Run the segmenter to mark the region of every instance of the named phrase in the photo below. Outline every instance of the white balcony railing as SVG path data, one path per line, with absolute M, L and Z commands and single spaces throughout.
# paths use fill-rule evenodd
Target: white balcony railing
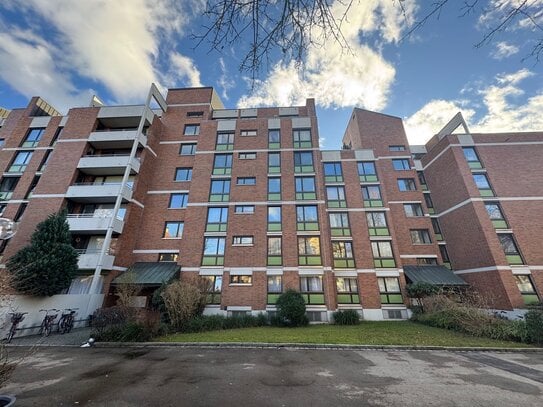
M 71 232 L 88 233 L 97 233 L 106 232 L 111 223 L 114 233 L 121 233 L 124 225 L 123 219 L 113 218 L 111 211 L 103 212 L 97 212 L 90 214 L 69 214 L 67 218 L 70 229 Z
M 97 155 L 85 156 L 80 159 L 77 168 L 88 174 L 97 175 L 119 175 L 124 174 L 126 167 L 130 164 L 134 173 L 138 173 L 140 168 L 140 161 L 137 157 L 131 159 L 129 155 L 117 155 L 113 154 L 111 155 Z
M 78 183 L 69 187 L 66 194 L 66 197 L 75 201 L 90 203 L 88 202 L 97 203 L 114 203 L 118 195 L 121 195 L 125 201 L 129 201 L 132 196 L 131 184 L 128 184 L 121 188 L 121 183 L 102 183 L 98 184 L 90 183 Z

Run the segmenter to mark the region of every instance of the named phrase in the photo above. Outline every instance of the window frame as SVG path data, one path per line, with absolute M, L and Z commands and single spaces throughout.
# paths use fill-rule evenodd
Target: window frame
M 315 173 L 315 161 L 313 155 L 313 151 L 294 151 L 294 174 L 307 173 Z M 307 157 L 310 157 L 310 163 L 308 163 Z
M 235 205 L 234 209 L 234 213 L 237 214 L 254 214 L 255 212 L 255 205 Z
M 190 124 L 185 124 L 184 129 L 183 135 L 186 136 L 198 136 L 200 132 L 200 125 L 198 122 L 197 124 L 193 123 L 188 123 Z M 194 129 L 194 131 L 192 132 L 188 132 L 189 129 Z
M 231 186 L 231 179 L 227 178 L 214 179 L 216 178 L 212 179 L 211 178 L 210 187 L 209 202 L 227 202 L 229 201 Z M 222 183 L 221 193 L 217 193 L 213 192 L 214 188 L 214 184 Z
M 355 262 L 353 246 L 352 241 L 340 241 L 334 240 L 331 242 L 333 267 L 336 268 L 355 268 Z
M 234 149 L 235 132 L 231 131 L 218 131 L 216 137 L 215 151 L 229 151 Z M 226 140 L 222 139 L 226 138 Z
M 374 185 L 362 185 L 361 187 L 363 199 L 363 203 L 364 207 L 383 207 L 383 199 L 380 186 L 376 184 Z M 379 198 L 371 198 L 370 189 L 378 191 Z
M 275 177 L 268 177 L 267 182 L 267 197 L 268 201 L 276 201 L 281 200 L 282 193 L 281 188 L 281 177 L 277 176 L 273 176 Z M 277 185 L 273 184 L 277 183 Z M 274 188 L 270 187 L 274 186 Z
M 396 158 L 391 160 L 392 162 L 393 169 L 396 171 L 404 171 L 411 170 L 411 164 L 409 159 L 407 158 Z
M 379 291 L 381 302 L 381 304 L 404 304 L 400 281 L 398 277 L 377 277 L 378 283 Z M 397 290 L 395 284 L 394 289 L 390 288 L 388 282 L 393 279 L 395 279 L 397 284 Z
M 279 205 L 271 205 L 267 206 L 267 231 L 272 232 L 277 232 L 282 230 L 282 207 Z M 279 220 L 272 220 L 270 219 L 275 219 L 274 217 L 270 217 L 270 210 L 275 210 L 278 209 L 279 216 Z
M 204 245 L 201 266 L 223 266 L 224 262 L 226 243 L 226 238 L 222 236 L 204 236 Z M 215 251 L 210 251 L 206 253 L 208 247 L 216 247 Z M 215 243 L 211 246 L 207 243 L 212 241 L 216 241 L 216 245 Z
M 410 233 L 411 241 L 413 245 L 428 245 L 432 244 L 432 240 L 428 229 L 410 229 Z
M 296 231 L 319 231 L 319 222 L 318 205 L 296 205 Z M 313 215 L 313 209 L 315 217 L 309 215 Z
M 232 237 L 232 246 L 253 246 L 254 244 L 254 236 L 250 235 L 237 235 Z
M 197 145 L 197 143 L 183 143 L 180 145 L 179 154 L 181 156 L 194 156 L 196 151 Z M 184 152 L 183 150 L 185 147 L 189 147 L 190 149 L 188 153 Z
M 293 148 L 312 148 L 312 143 L 311 128 L 302 128 L 300 129 L 292 129 L 293 141 Z
M 296 200 L 315 200 L 317 197 L 317 190 L 315 177 L 310 175 L 304 176 L 295 176 L 295 196 Z M 312 183 L 312 185 L 307 185 L 307 182 Z M 312 187 L 308 189 L 305 187 Z
M 390 236 L 390 232 L 388 227 L 388 223 L 385 211 L 366 211 L 366 220 L 368 227 L 368 231 L 370 236 Z M 376 223 L 376 215 L 384 220 L 384 227 L 382 224 Z
M 358 287 L 358 277 L 335 277 L 336 296 L 338 304 L 360 304 L 360 297 Z M 341 290 L 338 283 L 343 280 L 342 288 Z M 354 287 L 352 286 L 354 281 Z M 347 288 L 345 289 L 343 287 Z
M 325 182 L 343 182 L 344 178 L 343 179 L 342 166 L 341 161 L 336 161 L 332 162 L 323 162 L 323 170 Z
M 376 169 L 375 161 L 357 161 L 357 169 L 360 182 L 377 182 L 378 180 L 377 167 Z M 371 165 L 373 172 L 367 172 L 366 166 Z
M 20 147 L 25 148 L 33 148 L 38 146 L 46 130 L 46 128 L 38 127 L 40 128 L 29 128 L 27 132 L 23 141 L 21 142 Z M 37 131 L 37 135 L 34 135 L 35 131 Z M 29 137 L 33 136 L 32 139 Z
M 184 228 L 184 221 L 166 221 L 164 225 L 163 233 L 162 235 L 162 239 L 181 239 L 183 234 Z M 177 226 L 176 227 L 176 229 L 175 236 L 171 235 L 172 236 L 167 236 L 167 233 L 169 229 L 169 225 Z
M 226 232 L 227 230 L 229 214 L 229 206 L 209 206 L 207 209 L 206 219 L 206 223 L 205 232 Z M 219 221 L 215 221 L 216 218 Z
M 398 190 L 401 192 L 408 192 L 417 191 L 416 183 L 414 178 L 398 178 L 397 180 Z
M 267 236 L 267 266 L 278 266 L 282 265 L 282 236 Z M 278 251 L 277 248 L 277 244 L 272 244 L 272 242 L 279 242 Z
M 421 203 L 404 203 L 403 205 L 405 216 L 408 218 L 415 218 L 424 217 L 424 212 Z M 409 215 L 407 210 L 406 212 L 406 207 L 410 207 L 412 209 L 410 209 L 414 215 Z M 414 211 L 413 212 L 413 208 L 418 208 Z
M 192 181 L 192 172 L 193 168 L 191 167 L 176 167 L 175 173 L 174 176 L 174 182 L 188 182 Z M 182 173 L 186 173 L 185 177 L 181 179 L 178 178 L 180 174 L 184 174 Z
M 374 268 L 396 268 L 396 264 L 391 240 L 372 240 L 371 243 L 372 255 L 374 262 Z M 390 251 L 390 256 L 383 254 L 383 250 L 381 245 L 389 245 L 389 251 L 387 248 L 387 252 Z
M 307 305 L 324 305 L 325 303 L 323 277 L 319 275 L 320 276 L 300 276 L 299 285 L 300 283 L 300 292 L 304 299 Z M 310 279 L 317 279 L 320 283 L 320 290 L 316 291 L 311 289 L 313 284 L 310 284 Z
M 237 177 L 236 180 L 236 185 L 241 186 L 252 186 L 256 185 L 256 177 Z
M 250 286 L 253 284 L 253 280 L 252 275 L 238 274 L 230 274 L 229 283 L 229 285 L 234 286 Z M 247 281 L 242 281 L 245 280 Z
M 322 254 L 320 240 L 320 236 L 303 236 L 297 235 L 298 249 L 298 266 L 318 266 L 322 265 Z M 313 248 L 311 245 L 311 240 L 315 240 L 317 244 L 318 253 L 313 253 Z
M 170 193 L 169 201 L 168 205 L 168 209 L 184 209 L 187 207 L 188 201 L 188 193 Z M 181 206 L 172 206 L 173 202 L 174 202 L 174 198 L 180 198 L 181 200 Z
M 328 212 L 329 216 L 329 220 L 331 236 L 335 237 L 342 236 L 351 236 L 350 221 L 348 212 Z M 338 216 L 339 214 L 339 222 L 336 220 L 333 221 L 332 218 Z M 333 226 L 338 225 L 340 226 Z
M 23 173 L 28 166 L 31 160 L 33 155 L 33 151 L 23 150 L 19 150 L 13 158 L 11 163 L 6 172 L 9 173 Z M 19 157 L 25 157 L 20 162 Z

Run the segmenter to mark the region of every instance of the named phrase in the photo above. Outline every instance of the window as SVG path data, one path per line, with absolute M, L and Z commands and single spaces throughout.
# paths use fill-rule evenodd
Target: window
M 231 275 L 230 278 L 230 284 L 239 284 L 248 285 L 252 284 L 252 276 L 250 275 Z
M 320 246 L 320 237 L 302 237 L 298 236 L 298 261 L 299 265 L 321 265 Z
M 235 245 L 253 245 L 254 241 L 254 240 L 253 236 L 234 236 L 233 239 L 232 244 Z
M 533 284 L 529 275 L 515 275 L 516 284 L 520 291 L 525 305 L 533 305 L 539 303 L 539 298 L 534 288 Z
M 296 209 L 297 231 L 314 231 L 319 230 L 318 216 L 317 211 L 317 205 L 306 205 L 304 206 L 297 206 Z
M 0 139 L 0 148 L 1 148 L 3 147 L 5 143 L 5 139 L 1 138 Z
M 257 130 L 241 130 L 240 132 L 240 136 L 246 137 L 251 136 L 257 136 Z
M 202 266 L 213 266 L 224 265 L 225 237 L 206 237 L 204 240 L 204 252 L 202 262 Z
M 333 262 L 334 268 L 354 268 L 355 264 L 352 247 L 352 242 L 348 241 L 333 241 L 332 244 Z
M 266 209 L 268 210 L 267 215 L 267 230 L 270 231 L 281 231 L 282 227 L 281 218 L 282 218 L 281 207 L 279 206 L 270 206 Z
M 275 237 L 268 236 L 267 257 L 267 264 L 270 266 L 278 266 L 282 264 L 282 238 L 274 236 Z
M 163 238 L 181 238 L 183 233 L 184 223 L 185 222 L 166 222 L 165 225 L 163 236 Z
M 192 168 L 184 167 L 180 168 L 177 168 L 175 174 L 175 181 L 190 181 L 192 178 Z
M 222 278 L 222 276 L 202 276 L 203 282 L 204 280 L 206 291 L 206 304 L 213 305 L 219 305 L 221 302 Z
M 234 133 L 218 133 L 217 136 L 216 146 L 216 150 L 233 150 L 234 146 Z
M 232 166 L 232 154 L 215 154 L 214 159 L 213 170 L 212 175 L 230 175 Z
M 369 234 L 371 236 L 388 236 L 390 233 L 387 225 L 385 212 L 367 212 L 366 214 L 368 226 Z
M 203 117 L 204 113 L 203 111 L 194 111 L 190 112 L 187 112 L 187 117 L 195 118 L 202 117 Z
M 280 173 L 281 171 L 281 166 L 280 153 L 276 152 L 272 153 L 268 153 L 268 173 L 272 174 L 273 173 Z
M 19 173 L 24 172 L 28 164 L 32 157 L 32 152 L 30 151 L 21 151 L 19 152 L 18 152 L 8 170 L 8 172 L 15 173 Z
M 314 172 L 313 161 L 313 152 L 294 152 L 294 164 L 295 168 L 294 169 L 295 173 L 310 173 Z
M 348 213 L 332 212 L 334 213 L 329 213 L 330 226 L 331 230 L 331 236 L 351 236 L 351 232 L 349 224 Z
M 342 170 L 341 163 L 339 162 L 335 162 L 331 163 L 324 163 L 324 168 L 325 182 L 343 182 Z
M 411 238 L 413 244 L 430 244 L 431 242 L 430 236 L 428 230 L 426 229 L 413 229 L 415 230 L 410 230 L 410 234 Z
M 206 232 L 226 232 L 227 228 L 228 214 L 228 207 L 209 207 L 208 210 L 206 226 Z
M 238 158 L 242 160 L 251 160 L 256 159 L 257 153 L 255 152 L 242 152 L 238 153 Z
M 378 283 L 380 292 L 381 304 L 402 304 L 403 302 L 399 281 L 398 277 L 388 277 L 384 278 L 378 278 Z
M 374 266 L 377 268 L 393 268 L 396 266 L 395 261 L 393 255 L 391 243 L 390 241 L 372 241 L 371 244 L 374 261 Z
M 315 177 L 295 177 L 295 184 L 296 200 L 312 200 L 316 199 Z
M 416 189 L 416 185 L 414 179 L 410 178 L 406 178 L 408 179 L 398 179 L 397 181 L 399 190 L 402 191 L 415 191 Z
M 345 195 L 345 191 L 343 186 L 326 186 L 327 202 L 327 206 L 331 208 L 343 208 L 347 207 Z
M 474 147 L 463 147 L 462 149 L 465 158 L 468 163 L 469 167 L 473 169 L 479 169 L 483 168 L 482 164 Z
M 170 196 L 169 204 L 168 208 L 173 209 L 177 209 L 186 208 L 188 201 L 188 194 L 186 193 L 171 193 Z
M 437 259 L 432 257 L 425 257 L 423 258 L 416 258 L 417 264 L 418 265 L 437 265 Z
M 230 186 L 230 180 L 226 179 L 211 179 L 210 195 L 209 202 L 225 202 L 229 200 Z
M 181 144 L 180 150 L 179 153 L 181 155 L 194 155 L 196 151 L 196 144 Z
M 434 205 L 433 207 L 433 202 L 431 198 L 430 194 L 426 193 L 424 195 L 425 202 L 428 209 L 428 213 L 430 214 L 434 214 L 435 212 Z
M 362 191 L 364 203 L 364 207 L 382 207 L 383 203 L 380 191 L 380 187 L 376 185 L 369 186 L 362 186 Z
M 33 128 L 28 130 L 28 132 L 25 139 L 20 146 L 21 147 L 29 148 L 36 147 L 41 139 L 45 131 L 45 128 Z
M 320 305 L 325 304 L 323 287 L 322 282 L 322 276 L 310 276 L 306 277 L 300 277 L 300 289 L 301 293 L 307 305 Z
M 276 304 L 277 300 L 282 292 L 282 275 L 277 275 L 275 276 L 267 276 L 267 304 Z
M 13 193 L 19 181 L 20 177 L 5 177 L 1 180 L 0 185 L 0 200 L 7 200 L 11 199 Z
M 51 156 L 52 150 L 48 150 L 45 154 L 38 170 L 39 172 L 43 172 L 46 168 Z
M 423 216 L 423 214 L 422 205 L 418 203 L 413 203 L 409 204 L 403 204 L 404 210 L 405 213 L 407 217 L 418 217 Z
M 447 245 L 439 245 L 439 248 L 440 252 L 443 262 L 446 267 L 451 268 L 450 260 L 446 246 Z
M 363 182 L 373 182 L 378 180 L 377 174 L 376 172 L 375 163 L 370 161 L 366 161 L 368 162 L 358 162 L 357 164 L 358 168 L 359 180 Z
M 418 178 L 421 185 L 422 190 L 426 190 L 428 189 L 427 184 L 423 171 L 417 171 Z
M 184 135 L 189 136 L 195 136 L 199 135 L 200 127 L 200 125 L 198 124 L 186 124 L 184 130 Z
M 268 131 L 268 148 L 271 149 L 275 149 L 280 148 L 280 130 L 278 129 L 273 129 Z
M 436 240 L 441 241 L 443 240 L 442 232 L 440 226 L 439 222 L 437 218 L 431 218 L 432 225 L 434 233 L 436 237 Z
M 405 170 L 409 170 L 411 169 L 409 159 L 393 159 L 392 162 L 394 170 L 399 171 Z
M 509 264 L 514 265 L 524 264 L 522 257 L 520 254 L 519 250 L 514 238 L 513 234 L 498 234 L 498 237 L 503 249 Z
M 255 210 L 255 206 L 253 205 L 236 205 L 235 208 L 235 213 L 238 214 L 253 214 Z
M 256 178 L 254 177 L 238 177 L 237 180 L 237 185 L 256 185 Z
M 337 300 L 338 304 L 360 304 L 360 300 L 358 292 L 357 278 L 351 278 L 337 277 L 336 280 Z
M 272 177 L 268 178 L 268 200 L 281 200 L 281 179 L 278 177 Z
M 296 129 L 298 130 L 293 130 L 293 136 L 294 148 L 308 148 L 312 147 L 311 137 L 311 133 L 310 129 Z
M 485 203 L 485 207 L 490 218 L 493 224 L 496 229 L 505 229 L 509 227 L 505 219 L 499 203 L 495 202 L 490 203 Z
M 483 174 L 480 173 L 476 174 L 472 174 L 476 185 L 480 192 L 481 196 L 494 196 L 494 193 L 490 185 L 486 174 Z
M 159 256 L 158 261 L 161 262 L 177 262 L 179 257 L 179 254 L 177 253 L 159 253 Z
M 389 151 L 404 151 L 406 150 L 405 145 L 390 145 L 389 147 Z

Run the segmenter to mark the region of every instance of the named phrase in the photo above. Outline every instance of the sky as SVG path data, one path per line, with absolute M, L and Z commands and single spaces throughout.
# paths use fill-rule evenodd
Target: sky
M 304 105 L 306 98 L 315 98 L 322 149 L 338 149 L 353 107 L 357 107 L 402 117 L 410 144 L 423 144 L 443 127 L 458 111 L 462 112 L 472 132 L 543 131 L 543 63 L 529 56 L 537 40 L 543 38 L 542 30 L 535 29 L 528 18 L 521 16 L 482 47 L 474 47 L 507 10 L 521 0 L 479 0 L 473 13 L 463 15 L 462 2 L 454 0 L 408 37 L 404 38 L 412 25 L 428 13 L 428 7 L 434 2 L 419 0 L 405 1 L 403 14 L 396 0 L 355 0 L 347 11 L 341 32 L 348 46 L 348 51 L 334 40 L 308 48 L 303 72 L 275 51 L 269 63 L 263 66 L 254 82 L 239 68 L 247 42 L 243 40 L 215 51 L 205 42 L 196 47 L 194 36 L 202 33 L 208 21 L 202 14 L 206 0 L 1 0 L 0 5 L 0 106 L 8 109 L 25 107 L 32 96 L 40 96 L 64 114 L 72 107 L 88 105 L 93 94 L 108 104 L 143 104 L 151 83 L 156 83 L 162 91 L 175 87 L 214 86 L 226 108 Z M 543 26 L 543 0 L 527 0 L 535 22 Z M 344 15 L 345 0 L 334 0 L 332 6 L 333 15 Z

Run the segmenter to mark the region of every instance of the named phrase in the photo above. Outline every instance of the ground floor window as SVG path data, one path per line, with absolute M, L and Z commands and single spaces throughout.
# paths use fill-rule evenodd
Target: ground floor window
M 278 275 L 274 276 L 267 276 L 267 304 L 275 304 L 282 292 L 282 276 Z
M 524 304 L 527 305 L 535 304 L 539 303 L 539 298 L 536 292 L 533 284 L 531 279 L 529 275 L 515 275 L 516 284 L 520 291 L 524 301 Z
M 402 294 L 401 293 L 399 279 L 396 277 L 387 277 L 383 278 L 378 278 L 378 283 L 380 292 L 381 304 L 402 304 L 403 302 Z
M 349 278 L 339 277 L 336 278 L 337 300 L 338 304 L 360 304 L 360 300 L 358 292 L 357 278 L 355 277 Z
M 222 278 L 222 276 L 201 276 L 205 283 L 206 297 L 206 303 L 212 305 L 217 305 L 221 303 Z
M 318 304 L 320 305 L 325 304 L 323 287 L 322 280 L 322 276 L 309 276 L 307 277 L 300 277 L 300 290 L 307 304 L 315 305 Z

